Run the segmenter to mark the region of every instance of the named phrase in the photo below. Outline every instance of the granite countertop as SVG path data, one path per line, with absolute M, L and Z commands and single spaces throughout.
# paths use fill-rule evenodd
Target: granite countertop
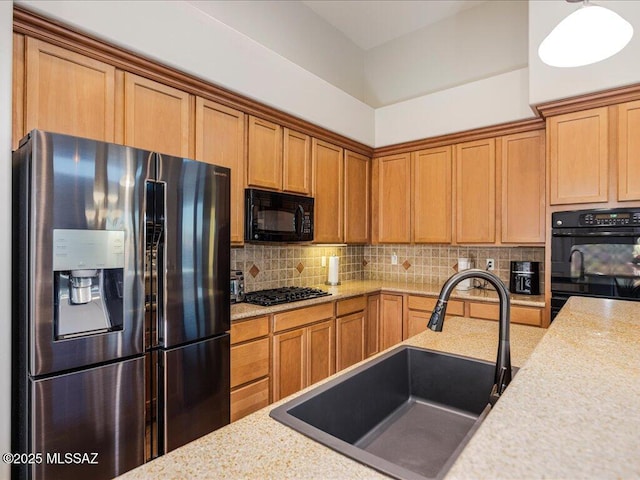
M 440 283 L 414 283 L 371 280 L 351 280 L 337 286 L 317 285 L 311 286 L 331 293 L 332 295 L 313 299 L 267 307 L 243 303 L 233 304 L 231 308 L 231 321 L 257 316 L 271 314 L 281 311 L 304 307 L 316 304 L 347 298 L 354 296 L 379 292 L 402 293 L 438 296 L 442 287 Z M 494 289 L 481 289 L 475 288 L 467 291 L 462 291 L 455 289 L 451 296 L 452 299 L 473 300 L 492 302 L 498 302 L 498 296 Z M 531 306 L 541 308 L 545 306 L 544 295 L 533 296 L 512 294 L 510 298 L 513 305 Z
M 640 303 L 572 297 L 548 330 L 521 325 L 511 325 L 513 364 L 521 367 L 508 389 L 465 448 L 447 475 L 446 479 L 481 478 L 527 479 L 546 478 L 634 478 L 640 477 L 640 348 Z M 337 453 L 280 424 L 268 416 L 270 409 L 294 397 L 289 397 L 180 448 L 123 475 L 123 479 L 167 478 L 172 479 L 252 479 L 259 478 L 332 479 L 384 479 L 388 477 Z M 402 343 L 494 361 L 498 334 L 498 322 L 455 317 L 447 320 L 441 333 L 426 331 Z

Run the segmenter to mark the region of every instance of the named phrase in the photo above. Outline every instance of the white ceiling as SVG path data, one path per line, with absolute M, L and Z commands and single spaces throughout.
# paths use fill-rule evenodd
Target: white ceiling
M 303 3 L 330 24 L 340 31 L 358 46 L 365 51 L 412 32 L 485 2 L 486 0 L 367 0 L 302 0 Z

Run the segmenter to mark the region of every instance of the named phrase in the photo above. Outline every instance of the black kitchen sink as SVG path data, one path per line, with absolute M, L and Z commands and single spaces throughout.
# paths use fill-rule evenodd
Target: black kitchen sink
M 271 417 L 301 433 L 345 455 L 389 475 L 403 479 L 442 478 L 490 410 L 489 397 L 494 381 L 495 364 L 465 357 L 413 347 L 401 346 L 272 410 Z

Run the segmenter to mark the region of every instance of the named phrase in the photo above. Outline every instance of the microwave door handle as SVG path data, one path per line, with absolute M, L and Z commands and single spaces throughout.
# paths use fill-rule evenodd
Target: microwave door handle
M 295 214 L 294 218 L 295 224 L 295 228 L 296 236 L 300 237 L 302 234 L 303 229 L 304 211 L 303 207 L 301 205 L 297 205 Z

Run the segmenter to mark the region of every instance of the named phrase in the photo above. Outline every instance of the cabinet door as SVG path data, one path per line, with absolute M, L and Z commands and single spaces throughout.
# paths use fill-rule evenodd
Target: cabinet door
M 412 310 L 408 310 L 408 313 L 406 325 L 406 329 L 403 335 L 403 339 L 406 339 L 425 331 L 431 315 L 431 312 Z
M 360 361 L 365 358 L 365 312 L 361 311 L 345 316 L 336 319 L 336 370 L 339 371 Z
M 196 100 L 196 110 L 195 155 L 196 159 L 212 164 L 231 168 L 231 242 L 235 245 L 242 245 L 244 240 L 244 155 L 245 115 L 241 112 L 199 97 Z
M 311 137 L 307 135 L 285 128 L 283 130 L 283 180 L 282 189 L 287 192 L 298 194 L 311 195 Z
M 25 126 L 24 135 L 34 128 L 110 142 L 114 141 L 115 83 L 115 68 L 104 63 L 41 41 L 26 37 L 26 62 L 25 71 L 26 79 Z M 17 125 L 13 128 L 23 128 Z
M 371 179 L 370 159 L 369 158 L 351 151 L 345 150 L 345 163 L 344 167 L 345 173 L 345 217 L 344 224 L 345 236 L 344 241 L 349 244 L 364 244 L 369 243 L 370 233 L 370 201 Z
M 366 324 L 365 327 L 365 358 L 372 356 L 380 351 L 380 294 L 367 296 Z
M 124 91 L 124 138 L 122 143 L 131 146 L 180 157 L 193 157 L 190 146 L 191 138 L 191 97 L 188 93 L 130 73 L 125 72 L 124 77 L 125 86 Z
M 608 107 L 604 107 L 547 118 L 547 134 L 550 186 L 550 205 L 598 202 L 606 202 L 608 198 Z
M 417 243 L 450 243 L 451 239 L 452 167 L 452 151 L 450 146 L 412 152 L 412 219 L 413 241 Z
M 534 131 L 502 137 L 502 226 L 501 239 L 503 243 L 544 243 L 545 237 L 545 162 L 544 131 Z
M 456 145 L 456 242 L 461 243 L 495 243 L 495 174 L 495 139 L 489 139 L 465 143 Z
M 311 385 L 335 373 L 335 343 L 334 320 L 329 320 L 306 328 L 307 366 L 307 382 L 305 386 Z
M 410 243 L 410 213 L 411 203 L 410 180 L 410 153 L 377 158 L 374 162 L 373 186 L 372 191 L 374 198 L 373 212 L 372 216 L 373 240 L 378 243 Z
M 12 150 L 16 150 L 19 146 L 19 142 L 26 134 L 24 117 L 25 99 L 25 92 L 26 88 L 25 81 L 25 46 L 26 40 L 24 35 L 13 33 L 13 51 L 12 74 Z
M 403 340 L 403 299 L 402 295 L 382 294 L 381 297 L 380 314 L 381 330 L 381 351 L 395 345 Z
M 273 391 L 273 402 L 299 391 L 306 386 L 306 364 L 305 329 L 302 328 L 285 333 L 279 334 L 273 336 L 273 375 L 272 379 Z
M 618 182 L 618 201 L 640 200 L 640 101 L 636 101 L 618 105 L 619 121 L 618 135 L 619 155 Z
M 343 243 L 343 149 L 332 144 L 318 140 L 314 138 L 312 142 L 312 153 L 314 173 L 315 221 L 314 242 L 319 243 Z
M 247 170 L 247 181 L 249 186 L 261 187 L 278 190 L 282 190 L 282 127 L 276 124 L 253 116 L 249 116 L 248 125 L 248 147 Z

